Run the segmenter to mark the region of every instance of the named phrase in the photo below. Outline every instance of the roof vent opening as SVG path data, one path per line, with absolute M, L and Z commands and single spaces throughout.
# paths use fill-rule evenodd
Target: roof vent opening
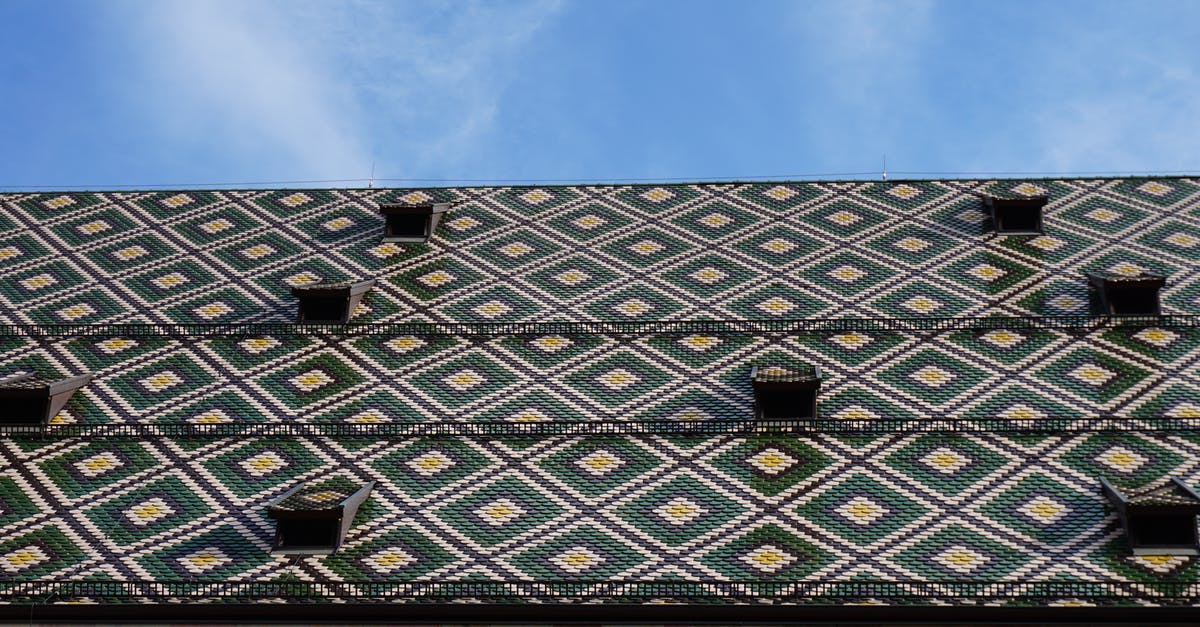
M 289 490 L 268 505 L 268 516 L 276 520 L 276 529 L 271 553 L 287 555 L 326 555 L 335 553 L 343 542 L 361 505 L 369 495 L 375 484 L 371 481 L 364 485 L 352 485 L 342 480 L 313 485 L 302 483 Z
M 275 548 L 287 552 L 316 552 L 328 548 L 331 552 L 338 544 L 338 537 L 340 529 L 338 520 L 293 518 L 278 520 L 276 527 L 276 535 Z
M 1119 316 L 1156 316 L 1161 314 L 1160 291 L 1165 285 L 1165 277 L 1142 273 L 1135 275 L 1103 274 L 1087 274 L 1095 307 L 1101 314 Z
M 1048 202 L 1048 196 L 1016 197 L 1004 198 L 992 196 L 984 196 L 985 206 L 989 209 L 996 234 L 1043 234 L 1043 208 Z
M 1197 516 L 1200 512 L 1200 496 L 1177 478 L 1172 478 L 1168 484 L 1136 488 L 1116 485 L 1101 477 L 1103 492 L 1118 513 L 1134 555 L 1200 555 L 1200 534 L 1197 527 Z
M 1129 532 L 1131 545 L 1140 546 L 1152 546 L 1156 545 L 1175 546 L 1183 546 L 1196 544 L 1196 521 L 1194 516 L 1162 515 L 1143 515 L 1130 520 Z
M 40 377 L 32 373 L 23 372 L 0 377 L 0 402 L 4 407 L 4 411 L 0 413 L 0 433 L 11 433 L 42 429 L 64 408 L 76 391 L 91 381 L 93 375 L 89 373 L 61 379 L 51 379 Z
M 792 420 L 815 419 L 817 415 L 817 395 L 821 382 L 821 371 L 818 365 L 783 365 L 769 364 L 753 367 L 751 373 L 751 381 L 755 396 L 755 420 Z
M 362 281 L 338 283 L 316 283 L 293 287 L 291 291 L 299 300 L 298 323 L 319 324 L 343 324 L 347 323 L 366 292 L 370 290 L 375 282 L 375 278 Z
M 407 242 L 411 243 L 428 242 L 435 230 L 442 214 L 448 211 L 451 206 L 450 202 L 426 205 L 384 204 L 380 206 L 380 212 L 384 215 L 385 223 L 384 242 Z

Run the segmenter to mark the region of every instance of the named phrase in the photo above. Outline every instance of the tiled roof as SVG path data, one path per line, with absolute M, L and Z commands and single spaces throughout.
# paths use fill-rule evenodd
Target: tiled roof
M 1200 574 L 1192 557 L 1131 555 L 1098 478 L 1127 485 L 1150 485 L 1169 476 L 1200 485 L 1200 255 L 1200 181 L 1165 178 L 1013 181 L 837 182 L 388 190 L 116 192 L 0 195 L 1 376 L 22 370 L 50 378 L 95 372 L 44 436 L 0 439 L 0 568 L 14 581 L 106 580 L 156 582 L 183 580 L 354 582 L 556 581 L 827 582 L 1093 582 L 1194 582 Z M 388 425 L 515 425 L 555 421 L 742 424 L 753 416 L 752 365 L 820 366 L 819 424 L 804 432 L 615 435 L 553 434 L 540 438 L 410 437 Z M 299 482 L 333 478 L 354 485 L 377 482 L 338 554 L 299 560 L 269 555 L 273 527 L 265 506 Z M 1090 315 L 1086 273 L 1143 274 L 1167 276 L 1161 319 L 1122 321 Z M 295 284 L 378 279 L 347 327 L 295 328 Z M 383 203 L 454 202 L 428 243 L 381 243 Z M 980 195 L 1049 195 L 1042 236 L 993 234 Z M 172 437 L 160 427 L 263 425 L 279 426 L 277 435 Z M 1013 591 L 1017 603 L 1114 602 L 1115 593 Z M 305 425 L 364 426 L 357 436 L 288 434 Z
M 291 321 L 295 313 L 289 286 L 313 280 L 331 282 L 380 277 L 369 306 L 355 322 L 405 321 L 474 322 L 573 320 L 666 320 L 1087 314 L 1086 273 L 1148 271 L 1171 278 L 1163 297 L 1166 312 L 1195 314 L 1200 209 L 1190 200 L 1200 188 L 1189 179 L 1148 180 L 1041 181 L 1023 190 L 1051 194 L 1044 237 L 993 236 L 977 194 L 1011 187 L 1011 183 L 951 182 L 701 185 L 630 187 L 477 188 L 419 191 L 186 192 L 4 195 L 8 215 L 0 227 L 7 320 L 14 323 L 62 323 Z M 426 202 L 436 199 L 456 202 L 429 244 L 381 244 L 382 221 L 376 204 L 396 200 Z

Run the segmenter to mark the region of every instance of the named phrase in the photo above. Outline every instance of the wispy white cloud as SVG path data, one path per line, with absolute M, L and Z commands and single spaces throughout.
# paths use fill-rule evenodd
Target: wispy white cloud
M 1056 84 L 1052 96 L 1040 100 L 1032 127 L 1036 148 L 1030 156 L 1040 169 L 1061 172 L 1100 171 L 1179 171 L 1200 169 L 1200 125 L 1200 77 L 1197 73 L 1197 59 L 1187 53 L 1150 55 L 1134 46 L 1120 45 L 1118 37 L 1084 43 L 1078 41 L 1047 63 L 1046 76 Z
M 839 2 L 803 5 L 793 17 L 807 32 L 810 44 L 826 53 L 813 58 L 826 62 L 834 70 L 828 74 L 831 81 L 847 88 L 852 88 L 879 83 L 898 73 L 903 74 L 911 67 L 911 63 L 920 53 L 920 43 L 927 40 L 934 4 L 929 0 L 846 0 Z
M 520 71 L 520 59 L 537 34 L 561 9 L 559 0 L 532 0 L 521 2 L 429 4 L 418 7 L 405 3 L 358 0 L 348 9 L 321 18 L 326 25 L 336 19 L 337 29 L 326 31 L 325 47 L 340 47 L 339 42 L 354 42 L 339 56 L 348 80 L 361 91 L 363 105 L 378 115 L 368 120 L 371 140 L 380 163 L 379 172 L 393 176 L 459 175 L 479 165 L 480 156 L 504 106 L 520 107 L 519 94 L 511 101 L 505 87 Z M 314 3 L 318 13 L 325 4 Z
M 135 25 L 147 47 L 145 57 L 150 93 L 142 94 L 149 123 L 161 124 L 171 141 L 218 144 L 226 150 L 232 166 L 244 155 L 259 158 L 271 154 L 299 176 L 340 177 L 363 171 L 364 159 L 369 160 L 354 119 L 355 105 L 335 76 L 330 76 L 322 53 L 306 48 L 287 23 L 262 4 L 234 2 L 173 1 L 138 6 L 145 11 Z M 251 179 L 266 173 L 247 173 Z
M 155 139 L 165 148 L 136 164 L 175 158 L 174 172 L 203 168 L 208 181 L 365 178 L 375 161 L 378 178 L 496 178 L 607 175 L 626 166 L 630 175 L 722 172 L 736 153 L 769 173 L 873 171 L 886 151 L 892 171 L 1069 171 L 1183 169 L 1200 168 L 1200 66 L 1192 39 L 1177 29 L 1160 38 L 1152 13 L 1122 17 L 1128 7 L 1065 2 L 1044 5 L 1045 18 L 1029 24 L 1027 3 L 848 0 L 773 5 L 788 18 L 762 22 L 763 40 L 787 42 L 777 47 L 732 46 L 708 58 L 704 30 L 645 32 L 643 26 L 672 18 L 675 5 L 624 4 L 625 10 L 590 13 L 549 0 L 424 2 L 292 0 L 126 0 L 110 4 L 141 49 L 132 70 L 113 72 L 114 80 L 138 79 L 126 99 L 146 120 L 141 140 Z M 694 97 L 659 88 L 642 69 L 663 71 L 663 81 L 725 86 Z M 718 148 L 756 133 L 770 157 Z M 661 169 L 630 157 L 631 147 L 648 152 L 648 145 L 669 153 Z M 722 11 L 700 12 L 697 21 L 719 35 Z M 696 58 L 716 62 L 711 76 L 691 75 Z M 571 38 L 592 31 L 601 35 L 579 47 Z M 722 134 L 696 133 L 725 123 Z M 587 166 L 563 166 L 587 154 Z
M 1031 4 L 1011 3 L 851 0 L 830 4 L 800 4 L 792 23 L 801 37 L 802 67 L 817 66 L 805 74 L 805 86 L 838 106 L 812 109 L 820 116 L 812 137 L 824 156 L 840 156 L 843 163 L 871 164 L 886 150 L 894 169 L 954 172 L 1074 172 L 1196 170 L 1200 158 L 1200 57 L 1196 57 L 1194 39 L 1160 26 L 1165 15 L 1175 15 L 1180 22 L 1194 22 L 1197 12 L 1189 3 L 1142 5 L 1066 2 L 1038 5 L 1038 21 L 1029 22 Z
M 799 34 L 796 65 L 803 69 L 803 88 L 814 95 L 808 113 L 822 122 L 813 126 L 814 137 L 820 144 L 823 158 L 835 157 L 841 164 L 876 165 L 881 154 L 901 142 L 902 121 L 928 108 L 924 59 L 930 51 L 931 36 L 935 28 L 935 5 L 929 0 L 846 0 L 829 3 L 800 3 L 788 23 Z
M 136 5 L 135 34 L 145 45 L 148 97 L 145 108 L 149 123 L 160 124 L 173 140 L 223 146 L 232 165 L 246 171 L 241 177 L 364 178 L 377 160 L 379 176 L 428 176 L 456 166 L 471 153 L 464 149 L 492 130 L 507 78 L 515 71 L 510 64 L 533 34 L 557 11 L 557 2 L 546 0 L 499 4 L 396 3 L 379 0 L 345 2 L 262 2 L 177 0 Z

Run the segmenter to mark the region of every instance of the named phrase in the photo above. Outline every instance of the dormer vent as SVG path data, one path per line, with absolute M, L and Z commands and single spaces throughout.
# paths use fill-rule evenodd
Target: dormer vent
M 336 552 L 341 545 L 361 504 L 366 500 L 375 484 L 355 485 L 344 482 L 324 482 L 316 485 L 302 483 L 289 490 L 268 505 L 268 516 L 276 520 L 276 530 L 271 553 L 286 555 L 328 555 Z
M 32 373 L 24 372 L 0 376 L 0 405 L 4 406 L 0 414 L 0 433 L 12 433 L 39 429 L 49 424 L 50 420 L 60 412 L 77 390 L 91 381 L 93 375 L 89 373 L 61 379 L 51 379 L 38 376 Z
M 435 230 L 442 215 L 451 208 L 451 202 L 422 205 L 396 204 L 382 204 L 379 208 L 385 219 L 384 242 L 404 242 L 413 243 L 428 242 Z
M 366 292 L 375 284 L 375 278 L 362 281 L 335 283 L 316 283 L 293 287 L 291 291 L 299 300 L 298 323 L 317 324 L 343 324 L 347 323 Z
M 1165 286 L 1165 277 L 1144 273 L 1132 275 L 1107 273 L 1087 275 L 1093 296 L 1094 303 L 1102 314 L 1118 316 L 1161 315 L 1159 291 Z
M 1042 211 L 1048 200 L 1047 196 L 998 197 L 993 196 L 983 196 L 984 206 L 989 210 L 996 234 L 1043 234 L 1043 220 Z
M 1134 555 L 1200 555 L 1200 536 L 1197 529 L 1197 516 L 1200 512 L 1200 496 L 1177 478 L 1172 478 L 1168 484 L 1151 487 L 1134 488 L 1116 485 L 1101 478 L 1103 492 L 1118 513 Z
M 820 366 L 810 365 L 781 365 L 770 364 L 754 366 L 751 371 L 751 381 L 755 396 L 755 420 L 781 420 L 814 419 L 817 415 L 817 394 L 822 380 Z

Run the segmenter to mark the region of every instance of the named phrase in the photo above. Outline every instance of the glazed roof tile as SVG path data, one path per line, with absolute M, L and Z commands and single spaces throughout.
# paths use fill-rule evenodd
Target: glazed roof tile
M 399 190 L 258 190 L 0 195 L 0 317 L 11 325 L 0 340 L 0 372 L 96 373 L 42 436 L 0 440 L 0 569 L 13 580 L 320 582 L 690 581 L 705 584 L 889 581 L 904 586 L 946 582 L 945 602 L 975 602 L 951 591 L 974 582 L 1082 582 L 1112 594 L 1018 592 L 985 603 L 1120 602 L 1112 582 L 1193 583 L 1199 575 L 1193 558 L 1131 556 L 1097 478 L 1143 487 L 1173 475 L 1200 485 L 1200 374 L 1200 301 L 1200 184 L 1189 178 L 1007 181 L 809 182 Z M 753 414 L 752 365 L 809 364 L 821 367 L 820 415 L 846 431 L 617 436 L 551 435 L 542 438 L 362 436 L 104 436 L 105 425 L 335 425 L 742 420 Z M 265 507 L 301 480 L 376 483 L 338 554 L 298 560 L 269 555 L 271 524 Z M 1163 319 L 1127 324 L 1089 318 L 1086 271 L 1166 275 Z M 288 329 L 295 312 L 292 284 L 378 279 L 348 331 Z M 979 195 L 1049 195 L 1043 236 L 997 236 L 987 227 Z M 378 206 L 387 203 L 453 202 L 427 244 L 384 244 Z M 954 318 L 969 326 L 984 317 L 1069 315 L 1061 324 L 928 328 L 866 324 L 882 318 Z M 117 332 L 110 325 L 133 322 L 222 324 L 277 321 L 281 326 L 220 337 L 172 331 Z M 718 325 L 671 332 L 661 321 L 797 321 L 845 318 L 845 327 L 750 330 Z M 372 326 L 417 321 L 448 324 L 429 332 L 369 332 Z M 537 327 L 554 322 L 647 322 L 636 328 Z M 532 323 L 518 332 L 452 325 L 510 321 Z M 1119 429 L 1092 433 L 1098 416 Z M 41 334 L 42 325 L 88 325 Z
M 421 191 L 378 190 L 49 194 L 0 195 L 11 218 L 0 239 L 7 258 L 0 287 L 12 323 L 55 323 L 291 321 L 289 287 L 311 281 L 338 282 L 377 276 L 380 282 L 354 321 L 452 322 L 749 319 L 841 317 L 1016 316 L 1088 313 L 1085 272 L 1147 272 L 1170 277 L 1163 298 L 1166 313 L 1195 313 L 1200 232 L 1191 198 L 1199 188 L 1191 179 L 1137 180 L 1041 181 L 1032 186 L 1050 196 L 1044 237 L 997 236 L 989 231 L 978 193 L 1003 190 L 1008 183 L 983 181 L 669 185 L 642 187 L 470 188 Z M 455 206 L 428 244 L 384 244 L 378 205 L 411 194 L 451 201 Z

